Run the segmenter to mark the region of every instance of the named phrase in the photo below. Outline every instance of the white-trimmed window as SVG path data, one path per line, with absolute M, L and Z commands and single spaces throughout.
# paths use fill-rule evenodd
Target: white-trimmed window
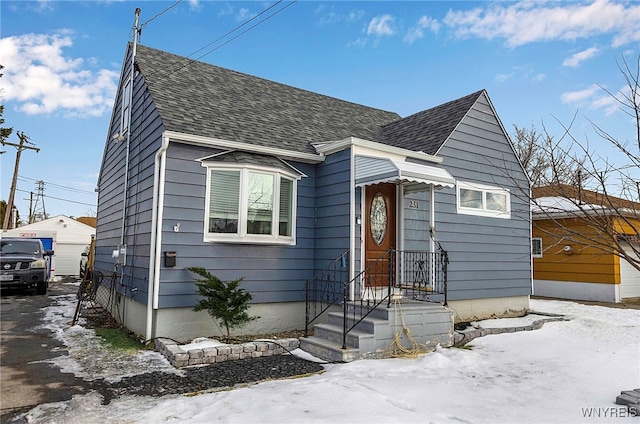
M 205 222 L 205 241 L 253 243 L 272 243 L 295 244 L 295 213 L 297 182 L 296 176 L 280 170 L 236 164 L 230 166 L 217 164 L 208 166 L 207 192 Z
M 531 241 L 531 253 L 533 258 L 542 258 L 543 256 L 542 242 L 542 238 L 532 238 Z
M 125 83 L 122 96 L 121 109 L 121 129 L 120 133 L 124 134 L 128 131 L 129 127 L 131 99 L 131 79 L 128 79 Z
M 510 191 L 497 187 L 487 186 L 473 183 L 463 182 L 458 182 L 457 187 L 457 209 L 458 213 L 502 218 L 510 218 Z

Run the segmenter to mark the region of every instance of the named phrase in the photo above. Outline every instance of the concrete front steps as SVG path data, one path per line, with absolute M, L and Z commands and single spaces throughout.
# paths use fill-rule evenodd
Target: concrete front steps
M 342 349 L 343 312 L 329 312 L 328 322 L 314 325 L 314 336 L 300 338 L 300 348 L 317 357 L 333 362 L 350 362 L 371 354 L 378 354 L 382 357 L 397 336 L 402 346 L 408 349 L 415 347 L 404 328 L 408 329 L 409 333 L 422 350 L 433 350 L 438 344 L 444 347 L 452 346 L 454 342 L 454 323 L 453 312 L 439 303 L 422 302 L 403 299 L 392 303 L 389 308 L 384 304 L 376 309 L 347 334 L 346 349 Z M 347 328 L 351 327 L 354 321 L 350 317 L 361 316 L 363 306 L 349 303 L 348 308 Z

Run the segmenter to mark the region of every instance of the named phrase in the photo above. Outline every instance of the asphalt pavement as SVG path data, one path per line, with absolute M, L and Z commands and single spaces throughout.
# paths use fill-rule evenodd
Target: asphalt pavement
M 72 285 L 54 283 L 49 286 L 48 295 L 27 294 L 19 291 L 2 291 L 0 308 L 0 423 L 10 422 L 15 416 L 27 411 L 40 404 L 71 399 L 73 395 L 87 393 L 90 389 L 91 383 L 77 377 L 71 373 L 65 373 L 45 361 L 68 353 L 61 342 L 54 338 L 50 330 L 40 327 L 44 314 L 42 309 L 51 305 L 54 301 L 51 296 L 73 293 L 78 288 Z
M 123 395 L 146 396 L 156 397 L 216 390 L 262 381 L 295 377 L 322 372 L 322 365 L 289 354 L 218 363 L 204 366 L 185 367 L 179 374 L 159 371 L 145 372 L 125 377 L 115 382 L 109 382 L 102 378 L 84 379 L 62 371 L 47 360 L 68 354 L 66 347 L 55 338 L 51 330 L 41 327 L 44 316 L 43 309 L 55 302 L 53 296 L 73 294 L 77 291 L 77 286 L 62 281 L 50 284 L 48 295 L 42 296 L 17 292 L 3 292 L 0 306 L 0 406 L 1 410 L 0 423 L 24 423 L 22 415 L 40 404 L 70 400 L 75 395 L 96 392 L 102 395 L 104 405 Z

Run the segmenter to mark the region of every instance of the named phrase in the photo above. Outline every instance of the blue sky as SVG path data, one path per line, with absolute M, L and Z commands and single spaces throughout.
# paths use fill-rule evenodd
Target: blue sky
M 574 133 L 605 157 L 610 149 L 591 134 L 588 119 L 611 131 L 618 139 L 633 140 L 633 122 L 617 109 L 614 99 L 604 91 L 624 90 L 625 82 L 617 66 L 624 54 L 633 68 L 640 53 L 640 1 L 541 2 L 365 1 L 184 1 L 4 1 L 0 2 L 0 62 L 4 67 L 0 85 L 6 125 L 15 129 L 8 141 L 17 143 L 16 130 L 25 133 L 41 152 L 23 151 L 15 202 L 23 219 L 29 215 L 29 192 L 36 192 L 38 180 L 45 181 L 45 208 L 48 215 L 95 215 L 97 178 L 126 43 L 131 40 L 135 7 L 141 8 L 141 44 L 308 90 L 397 113 L 406 116 L 484 88 L 488 93 L 507 131 L 513 135 L 513 125 L 542 128 L 559 137 L 561 133 L 559 121 L 568 125 L 575 114 Z M 16 149 L 6 145 L 1 156 L 0 199 L 8 199 Z M 274 12 L 278 12 L 257 26 L 251 27 Z M 268 12 L 250 20 L 272 5 Z

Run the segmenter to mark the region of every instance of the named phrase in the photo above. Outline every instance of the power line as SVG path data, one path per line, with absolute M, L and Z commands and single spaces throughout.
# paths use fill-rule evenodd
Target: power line
M 279 9 L 230 39 L 194 59 L 192 59 L 186 64 L 181 66 L 167 74 L 165 78 L 170 76 L 181 70 L 186 68 L 206 56 L 228 44 L 269 19 L 297 2 L 299 0 L 294 0 L 285 6 Z M 283 2 L 283 0 L 279 0 L 248 20 L 237 26 L 223 35 L 192 53 L 186 58 L 188 58 L 214 44 L 240 29 L 278 5 Z M 159 71 L 149 73 L 149 76 L 153 75 Z
M 140 31 L 148 24 L 152 21 L 154 20 L 176 6 L 183 1 L 181 0 L 177 0 L 176 2 L 167 8 L 163 11 L 157 14 L 147 21 L 140 25 Z
M 78 193 L 95 194 L 95 192 L 94 191 L 78 189 L 57 184 L 48 182 L 43 182 L 48 186 L 53 188 L 57 188 L 57 189 L 70 191 Z M 34 182 L 43 181 L 40 179 L 36 179 L 18 175 L 18 179 L 22 181 L 36 181 Z
M 259 17 L 268 11 L 282 2 L 284 0 L 278 0 L 277 2 L 265 9 L 261 12 L 247 20 L 233 29 L 229 31 L 215 40 L 204 46 L 192 53 L 186 57 L 190 57 L 196 54 L 215 43 L 226 37 Z
M 288 4 L 280 9 L 251 26 L 237 35 L 228 40 L 222 44 L 200 56 L 195 60 L 198 60 L 207 55 L 217 50 L 222 47 L 241 36 L 252 29 L 261 24 L 272 17 L 278 14 L 298 1 L 294 0 Z M 283 0 L 280 0 L 277 4 Z M 240 26 L 236 29 L 238 29 L 242 26 Z M 264 11 L 269 10 L 268 8 Z
M 60 201 L 77 204 L 96 207 L 96 204 L 83 202 L 82 202 L 66 199 L 56 197 L 47 195 L 43 195 L 43 199 L 45 197 L 49 199 L 59 200 Z M 15 190 L 21 192 L 26 193 L 31 193 L 30 191 L 19 189 Z

